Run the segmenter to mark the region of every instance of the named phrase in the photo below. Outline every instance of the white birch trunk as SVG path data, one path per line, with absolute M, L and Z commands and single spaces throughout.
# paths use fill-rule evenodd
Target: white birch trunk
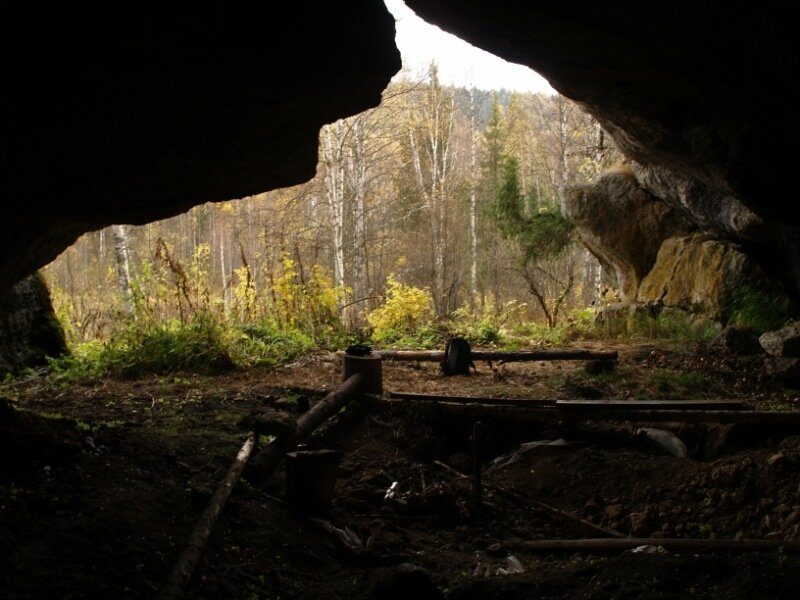
M 121 296 L 123 311 L 127 316 L 133 316 L 134 310 L 133 295 L 130 280 L 130 264 L 126 230 L 123 225 L 113 225 L 112 231 L 118 288 Z
M 475 89 L 473 86 L 470 90 L 470 165 L 471 172 L 470 179 L 469 214 L 470 260 L 470 305 L 474 313 L 475 310 L 475 303 L 478 296 L 477 275 L 477 213 L 476 206 L 477 184 L 477 156 L 475 122 Z

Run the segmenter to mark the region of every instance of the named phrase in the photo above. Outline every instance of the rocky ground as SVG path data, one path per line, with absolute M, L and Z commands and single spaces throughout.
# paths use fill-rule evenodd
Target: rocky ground
M 634 536 L 800 540 L 800 432 L 699 425 L 668 427 L 686 443 L 691 457 L 680 460 L 664 454 L 624 424 L 564 427 L 506 422 L 486 425 L 482 453 L 484 505 L 476 507 L 471 480 L 471 422 L 454 418 L 431 418 L 412 409 L 396 407 L 380 411 L 349 408 L 311 439 L 310 447 L 343 449 L 332 510 L 316 521 L 298 512 L 283 497 L 283 468 L 262 487 L 241 480 L 218 524 L 186 597 L 198 598 L 434 598 L 767 598 L 794 598 L 800 578 L 800 558 L 779 552 L 737 555 L 629 553 L 612 556 L 534 554 L 524 548 L 524 541 L 599 536 L 592 524 Z M 340 381 L 335 357 L 318 354 L 275 369 L 253 370 L 216 377 L 184 375 L 129 381 L 109 380 L 77 384 L 33 376 L 6 384 L 1 393 L 11 401 L 0 406 L 0 596 L 11 598 L 153 597 L 243 440 L 253 414 L 283 412 L 295 414 Z M 479 368 L 476 376 L 443 378 L 434 365 L 386 364 L 385 385 L 388 390 L 527 398 L 737 398 L 752 408 L 782 410 L 799 409 L 800 394 L 776 382 L 771 358 L 734 356 L 716 345 L 616 344 L 621 360 L 615 372 L 589 376 L 579 363 L 532 363 Z M 570 443 L 545 444 L 519 453 L 521 442 L 563 440 Z

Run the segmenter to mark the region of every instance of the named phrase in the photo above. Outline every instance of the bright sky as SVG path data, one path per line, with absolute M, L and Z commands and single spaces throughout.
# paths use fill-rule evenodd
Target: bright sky
M 505 88 L 513 91 L 555 93 L 547 81 L 528 67 L 508 62 L 478 48 L 422 20 L 400 0 L 384 0 L 387 7 L 396 19 L 396 43 L 401 53 L 404 66 L 413 73 L 425 73 L 432 58 L 438 65 L 440 78 L 443 83 L 469 87 L 474 84 L 475 88 L 488 90 Z

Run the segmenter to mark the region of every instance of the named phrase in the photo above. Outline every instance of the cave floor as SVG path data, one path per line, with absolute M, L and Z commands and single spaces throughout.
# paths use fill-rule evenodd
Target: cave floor
M 482 452 L 485 463 L 513 452 L 523 441 L 565 439 L 582 443 L 545 447 L 520 454 L 510 465 L 485 471 L 484 508 L 475 510 L 470 481 L 435 461 L 469 472 L 471 422 L 428 418 L 409 409 L 391 408 L 380 412 L 349 408 L 316 434 L 308 446 L 344 449 L 333 506 L 325 521 L 356 534 L 361 545 L 354 549 L 282 500 L 283 469 L 260 488 L 241 479 L 219 521 L 187 593 L 188 598 L 371 598 L 381 586 L 392 585 L 398 597 L 421 596 L 405 586 L 396 566 L 404 562 L 422 567 L 449 598 L 794 598 L 800 579 L 800 558 L 779 553 L 728 555 L 628 553 L 605 557 L 585 555 L 540 556 L 523 549 L 525 540 L 592 537 L 584 526 L 532 504 L 536 499 L 605 527 L 638 537 L 745 538 L 800 540 L 800 436 L 728 426 L 685 425 L 669 428 L 686 442 L 692 458 L 681 460 L 660 453 L 623 424 L 569 430 L 519 423 L 487 424 Z M 250 414 L 295 410 L 305 397 L 313 402 L 340 380 L 334 357 L 315 354 L 280 367 L 246 370 L 213 377 L 188 374 L 67 384 L 35 375 L 6 383 L 0 391 L 20 411 L 0 413 L 0 596 L 5 598 L 153 598 L 244 438 Z M 505 365 L 493 370 L 479 363 L 477 376 L 443 378 L 435 365 L 385 364 L 385 387 L 390 390 L 534 398 L 738 398 L 752 408 L 782 410 L 800 409 L 800 393 L 770 383 L 764 357 L 735 357 L 707 344 L 615 344 L 621 360 L 616 372 L 590 377 L 579 363 L 536 363 Z M 509 554 L 516 558 L 525 573 L 509 574 Z M 394 498 L 384 498 L 393 481 L 397 483 Z

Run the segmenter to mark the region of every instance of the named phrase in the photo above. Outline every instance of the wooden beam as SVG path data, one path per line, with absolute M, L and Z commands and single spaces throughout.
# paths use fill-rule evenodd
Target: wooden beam
M 577 399 L 575 400 L 558 400 L 554 403 L 558 409 L 565 410 L 573 409 L 582 410 L 634 409 L 677 410 L 739 410 L 744 408 L 743 402 L 736 400 L 601 400 L 595 400 Z
M 251 462 L 246 475 L 248 479 L 255 482 L 262 481 L 269 477 L 286 453 L 294 449 L 293 445 L 303 442 L 323 423 L 360 394 L 362 377 L 359 373 L 350 377 L 298 419 L 295 439 L 292 444 L 286 445 L 285 440 L 275 439 L 256 455 Z
M 429 394 L 406 392 L 390 392 L 389 397 L 393 399 L 403 400 L 413 402 L 445 402 L 467 404 L 473 403 L 477 404 L 494 405 L 521 406 L 535 407 L 536 406 L 555 406 L 557 400 L 551 399 L 500 398 L 469 396 L 460 396 Z
M 762 425 L 776 427 L 786 426 L 795 427 L 800 426 L 800 411 L 757 411 L 735 410 L 671 410 L 649 409 L 583 409 L 579 410 L 575 408 L 564 410 L 557 407 L 556 410 L 562 418 L 570 418 L 578 420 L 646 422 L 720 423 L 726 424 L 730 423 L 752 425 Z
M 664 547 L 667 551 L 684 552 L 745 553 L 750 552 L 770 552 L 779 551 L 789 554 L 800 554 L 800 542 L 790 542 L 778 540 L 730 539 L 631 538 L 618 538 L 588 538 L 580 539 L 524 541 L 513 544 L 513 547 L 526 551 L 546 554 L 583 552 L 593 554 L 610 554 L 619 553 L 639 547 L 647 545 Z

